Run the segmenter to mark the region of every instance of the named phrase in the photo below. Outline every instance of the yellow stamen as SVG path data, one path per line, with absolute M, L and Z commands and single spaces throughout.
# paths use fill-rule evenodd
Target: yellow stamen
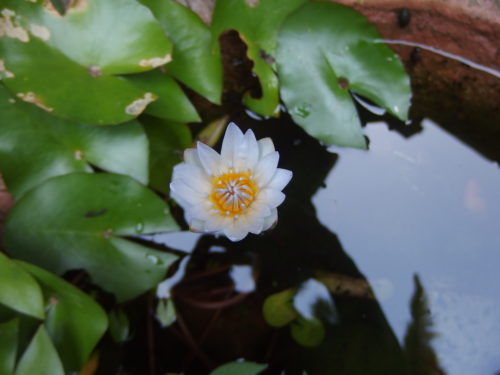
M 241 172 L 230 167 L 224 174 L 215 176 L 212 179 L 213 191 L 208 197 L 213 204 L 215 211 L 225 215 L 237 218 L 240 213 L 249 207 L 254 200 L 258 192 L 258 188 L 253 179 L 250 170 Z

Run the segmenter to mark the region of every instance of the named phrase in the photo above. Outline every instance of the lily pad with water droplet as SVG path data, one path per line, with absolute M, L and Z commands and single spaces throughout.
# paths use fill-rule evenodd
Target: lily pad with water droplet
M 132 241 L 126 237 L 137 235 L 136 228 L 138 221 L 144 222 L 143 234 L 174 231 L 179 228 L 169 213 L 167 204 L 150 190 L 133 179 L 122 175 L 75 173 L 50 179 L 29 192 L 16 204 L 10 213 L 5 224 L 4 240 L 6 252 L 13 257 L 28 261 L 58 274 L 74 269 L 84 269 L 89 273 L 94 282 L 106 290 L 114 293 L 119 301 L 130 299 L 155 286 L 164 276 L 167 269 L 177 256 L 149 248 Z M 89 216 L 87 212 L 97 212 L 106 208 L 106 214 Z M 158 258 L 159 262 L 152 262 L 147 258 L 148 254 Z
M 376 29 L 359 13 L 343 5 L 327 2 L 306 3 L 286 19 L 279 33 L 277 56 L 277 64 L 282 98 L 295 122 L 304 128 L 310 134 L 326 144 L 362 148 L 366 148 L 366 143 L 362 134 L 360 121 L 350 93 L 351 90 L 369 99 L 401 120 L 406 120 L 411 96 L 409 81 L 402 64 L 393 51 L 379 41 L 380 36 Z

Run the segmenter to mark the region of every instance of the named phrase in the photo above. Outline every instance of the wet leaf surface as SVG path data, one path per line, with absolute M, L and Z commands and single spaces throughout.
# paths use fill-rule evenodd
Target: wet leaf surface
M 86 269 L 94 282 L 106 290 L 114 293 L 119 301 L 132 298 L 156 285 L 164 275 L 167 269 L 177 256 L 152 249 L 126 239 L 122 236 L 136 236 L 149 233 L 174 231 L 178 228 L 171 216 L 167 205 L 152 192 L 134 180 L 125 176 L 106 174 L 86 174 L 76 173 L 51 179 L 26 194 L 12 210 L 6 222 L 4 239 L 6 251 L 12 256 L 32 263 L 59 274 L 72 269 Z M 103 210 L 107 209 L 102 215 L 87 217 L 86 213 Z M 133 283 L 129 281 L 132 273 L 134 276 Z
M 212 371 L 209 375 L 256 375 L 260 373 L 266 366 L 266 365 L 250 362 L 231 362 L 233 363 L 228 363 L 221 366 Z
M 17 261 L 18 264 L 36 278 L 42 289 L 45 298 L 46 314 L 44 325 L 61 359 L 66 371 L 80 369 L 88 358 L 92 350 L 107 329 L 107 318 L 103 309 L 89 296 L 62 279 L 42 269 L 27 263 Z
M 274 60 L 278 30 L 286 16 L 303 4 L 306 0 L 271 1 L 220 0 L 216 4 L 213 15 L 212 22 L 213 42 L 215 46 L 221 33 L 227 30 L 237 30 L 243 40 L 248 46 L 247 55 L 254 63 L 253 70 L 258 77 L 262 88 L 262 98 L 252 98 L 248 93 L 244 99 L 244 103 L 253 111 L 263 116 L 272 116 L 276 114 L 279 102 L 278 79 L 273 70 Z
M 158 1 L 154 0 L 140 0 L 142 4 L 148 6 L 161 25 L 165 33 L 174 44 L 173 60 L 168 66 L 168 72 L 174 77 L 215 104 L 220 104 L 222 89 L 222 67 L 220 57 L 220 51 L 218 47 L 212 48 L 210 30 L 197 15 L 185 7 L 171 0 Z
M 19 319 L 15 318 L 5 322 L 0 323 L 0 337 L 2 338 L 0 341 L 0 374 L 9 375 L 14 373 L 15 364 L 17 352 L 18 344 Z
M 4 87 L 0 85 L 0 108 L 2 123 L 0 130 L 0 168 L 10 191 L 17 199 L 33 187 L 50 177 L 73 172 L 92 172 L 91 165 L 110 171 L 129 175 L 144 183 L 148 182 L 148 141 L 140 124 L 134 121 L 112 127 L 101 127 L 69 122 L 50 115 L 42 110 L 21 102 L 8 94 Z
M 319 140 L 328 144 L 360 148 L 366 148 L 366 143 L 361 130 L 361 124 L 349 90 L 364 96 L 402 120 L 406 121 L 411 93 L 408 78 L 398 57 L 386 45 L 376 42 L 381 38 L 376 30 L 363 16 L 352 9 L 341 5 L 327 2 L 307 3 L 285 20 L 279 35 L 279 46 L 276 57 L 281 88 L 281 95 L 294 121 Z

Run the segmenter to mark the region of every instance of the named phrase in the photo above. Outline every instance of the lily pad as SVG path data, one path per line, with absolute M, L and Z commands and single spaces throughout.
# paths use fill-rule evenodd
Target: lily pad
M 293 306 L 293 299 L 296 293 L 296 289 L 287 289 L 285 290 L 267 297 L 263 305 L 263 315 L 268 324 L 275 327 L 281 327 L 286 325 L 296 319 L 299 315 Z
M 28 315 L 42 320 L 44 316 L 44 307 L 42 291 L 34 278 L 2 253 L 0 253 L 0 303 L 20 313 Z
M 64 16 L 59 15 L 49 2 L 36 2 L 5 0 L 1 12 L 3 24 L 8 25 L 0 38 L 0 54 L 3 58 L 3 81 L 7 88 L 18 97 L 58 116 L 92 124 L 114 124 L 130 120 L 143 112 L 147 105 L 156 99 L 156 95 L 142 90 L 118 77 L 111 75 L 146 71 L 170 61 L 171 45 L 149 10 L 133 0 L 111 1 L 77 0 Z
M 358 12 L 343 5 L 327 2 L 315 2 L 306 4 L 289 16 L 283 24 L 279 34 L 279 46 L 276 57 L 281 88 L 281 96 L 295 122 L 301 126 L 311 135 L 328 144 L 361 148 L 366 148 L 359 118 L 351 97 L 351 90 L 369 99 L 402 120 L 406 120 L 411 96 L 409 80 L 397 55 L 380 41 L 380 36 L 376 29 Z
M 79 370 L 84 364 L 93 349 L 106 330 L 107 326 L 107 318 L 105 313 L 97 303 L 83 292 L 53 274 L 27 263 L 17 261 L 19 265 L 37 279 L 41 286 L 46 299 L 47 310 L 44 325 L 62 361 L 66 371 Z
M 27 348 L 21 357 L 16 368 L 15 375 L 31 375 L 35 374 L 40 375 L 64 375 L 63 366 L 45 328 L 42 324 L 36 332 Z
M 80 65 L 88 68 L 92 67 L 103 74 L 125 74 L 146 71 L 165 64 L 171 60 L 172 44 L 165 35 L 161 27 L 148 8 L 142 5 L 137 0 L 80 0 L 72 1 L 62 17 L 48 1 L 43 2 L 4 0 L 5 8 L 12 10 L 25 18 L 26 27 L 34 37 L 38 37 Z
M 212 375 L 257 375 L 268 366 L 264 364 L 260 364 L 252 362 L 232 362 L 224 364 L 218 367 L 209 374 Z
M 137 181 L 123 175 L 75 173 L 50 179 L 29 192 L 14 206 L 5 223 L 4 241 L 6 251 L 12 256 L 32 263 L 58 274 L 74 269 L 86 269 L 96 284 L 104 289 L 114 293 L 119 301 L 130 299 L 155 286 L 164 276 L 167 269 L 177 256 L 146 247 L 122 237 L 173 231 L 178 229 L 165 202 Z
M 0 341 L 0 374 L 5 375 L 9 375 L 13 374 L 14 370 L 17 353 L 18 342 L 19 322 L 19 318 L 15 318 L 6 322 L 0 323 L 0 337 L 2 338 Z
M 165 33 L 173 43 L 173 60 L 167 67 L 168 72 L 174 77 L 215 104 L 220 104 L 222 89 L 222 66 L 220 58 L 220 50 L 217 46 L 212 49 L 211 44 L 211 31 L 195 13 L 172 0 L 139 0 L 145 5 L 149 7 L 162 26 Z
M 196 110 L 178 83 L 171 77 L 157 70 L 153 70 L 142 74 L 129 75 L 122 77 L 142 89 L 157 95 L 158 99 L 147 106 L 144 112 L 148 114 L 172 121 L 181 122 L 199 122 L 201 120 Z
M 291 326 L 291 333 L 296 342 L 306 347 L 314 347 L 320 345 L 323 340 L 325 336 L 325 332 L 323 324 L 319 319 L 306 319 L 301 316 L 293 322 Z
M 129 175 L 144 183 L 148 182 L 148 141 L 144 132 L 139 123 L 132 121 L 112 127 L 101 127 L 69 122 L 50 115 L 40 109 L 15 99 L 9 95 L 4 87 L 0 85 L 0 116 L 2 124 L 0 128 L 0 169 L 11 193 L 18 198 L 28 190 L 50 177 L 75 172 L 92 172 L 91 165 L 110 171 Z
M 289 0 L 285 1 L 275 0 L 260 1 L 256 0 L 218 0 L 213 13 L 212 26 L 214 49 L 217 44 L 219 35 L 225 30 L 236 30 L 248 47 L 247 55 L 254 63 L 253 70 L 261 83 L 262 93 L 262 98 L 253 98 L 247 93 L 244 98 L 244 104 L 253 111 L 263 116 L 272 116 L 277 113 L 279 104 L 278 78 L 273 70 L 274 58 L 276 47 L 278 30 L 284 19 L 293 11 L 306 2 L 306 0 Z
M 182 161 L 183 150 L 190 147 L 192 143 L 192 138 L 189 128 L 184 124 L 164 120 L 147 116 L 143 116 L 140 120 L 143 126 L 149 140 L 149 148 L 150 152 L 149 159 L 149 165 L 150 185 L 156 190 L 166 194 L 169 190 L 169 185 L 171 178 L 173 167 L 177 164 Z

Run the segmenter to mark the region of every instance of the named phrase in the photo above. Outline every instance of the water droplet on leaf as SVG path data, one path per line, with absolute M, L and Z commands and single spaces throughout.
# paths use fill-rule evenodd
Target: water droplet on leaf
M 146 257 L 152 264 L 157 265 L 161 265 L 163 263 L 161 259 L 157 256 L 155 255 L 150 254 L 146 255 Z
M 141 221 L 140 221 L 136 224 L 135 228 L 135 232 L 139 234 L 143 232 L 144 228 L 144 223 Z
M 311 109 L 311 105 L 308 103 L 303 103 L 293 109 L 293 113 L 300 117 L 305 118 L 310 115 Z

